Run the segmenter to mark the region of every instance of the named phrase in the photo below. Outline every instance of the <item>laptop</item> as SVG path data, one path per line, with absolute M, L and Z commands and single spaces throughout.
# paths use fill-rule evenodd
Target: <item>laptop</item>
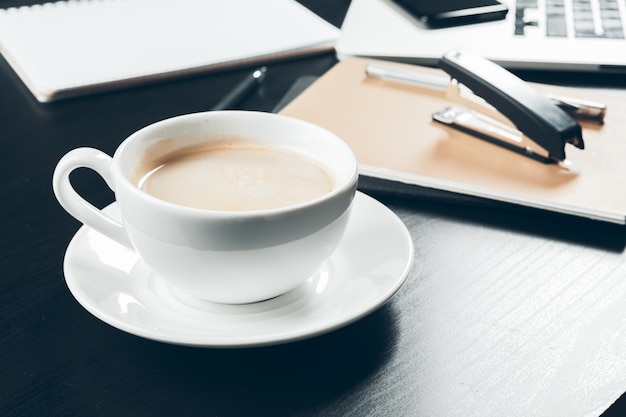
M 352 0 L 342 26 L 342 33 L 335 47 L 339 59 L 354 56 L 392 60 L 424 65 L 436 65 L 437 61 L 445 52 L 455 49 L 464 49 L 488 58 L 509 69 L 571 71 L 613 73 L 626 73 L 626 0 L 501 0 L 509 9 L 505 20 L 440 29 L 428 29 L 391 0 Z

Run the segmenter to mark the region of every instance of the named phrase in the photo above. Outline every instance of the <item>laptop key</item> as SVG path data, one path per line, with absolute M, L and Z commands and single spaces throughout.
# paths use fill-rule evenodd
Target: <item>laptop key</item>
M 555 16 L 548 16 L 546 23 L 546 35 L 550 37 L 567 37 L 567 26 L 565 16 L 559 16 L 553 15 Z
M 567 27 L 565 9 L 564 0 L 546 0 L 546 35 L 550 37 L 567 37 Z

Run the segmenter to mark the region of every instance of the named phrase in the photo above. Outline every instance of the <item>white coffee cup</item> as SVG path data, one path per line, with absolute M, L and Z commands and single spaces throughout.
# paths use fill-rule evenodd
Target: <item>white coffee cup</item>
M 134 133 L 119 146 L 113 157 L 93 148 L 78 148 L 67 153 L 59 162 L 54 172 L 53 186 L 56 197 L 65 210 L 81 222 L 120 243 L 135 249 L 149 269 L 175 291 L 204 300 L 222 303 L 251 303 L 271 298 L 292 290 L 313 275 L 332 254 L 339 244 L 348 220 L 358 178 L 357 163 L 351 150 L 340 138 L 318 126 L 292 118 L 268 113 L 241 111 L 220 111 L 185 115 L 157 122 Z M 284 207 L 237 211 L 194 208 L 162 200 L 142 191 L 133 178 L 139 164 L 185 147 L 204 146 L 216 141 L 223 141 L 223 137 L 236 138 L 263 147 L 280 148 L 314 161 L 332 178 L 333 186 L 329 192 L 311 200 Z M 90 168 L 103 177 L 109 187 L 114 191 L 122 223 L 85 201 L 74 189 L 69 180 L 70 172 L 81 167 Z

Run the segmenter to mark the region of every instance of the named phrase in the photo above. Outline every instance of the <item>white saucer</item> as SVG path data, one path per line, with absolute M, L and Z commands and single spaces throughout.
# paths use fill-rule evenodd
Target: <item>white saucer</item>
M 226 305 L 197 300 L 185 300 L 176 296 L 163 281 L 155 277 L 133 251 L 84 226 L 74 236 L 67 249 L 64 262 L 64 271 L 67 284 L 73 295 L 84 308 L 103 321 L 126 332 L 149 339 L 176 344 L 209 347 L 237 347 L 270 345 L 298 340 L 322 334 L 346 325 L 363 317 L 380 307 L 398 290 L 408 275 L 413 259 L 413 245 L 411 237 L 404 224 L 391 210 L 365 194 L 357 193 L 353 210 L 343 241 L 335 254 L 308 282 L 288 293 L 268 301 L 242 305 Z M 117 207 L 114 202 L 106 210 L 117 214 Z

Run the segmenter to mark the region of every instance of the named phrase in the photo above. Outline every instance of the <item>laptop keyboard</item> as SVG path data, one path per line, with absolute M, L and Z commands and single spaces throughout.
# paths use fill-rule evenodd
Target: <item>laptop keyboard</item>
M 578 38 L 607 38 L 624 39 L 624 30 L 618 2 L 623 2 L 622 6 L 626 5 L 625 0 L 517 0 L 515 10 L 515 35 L 524 36 L 531 27 L 540 27 L 545 36 L 561 38 L 572 36 Z

